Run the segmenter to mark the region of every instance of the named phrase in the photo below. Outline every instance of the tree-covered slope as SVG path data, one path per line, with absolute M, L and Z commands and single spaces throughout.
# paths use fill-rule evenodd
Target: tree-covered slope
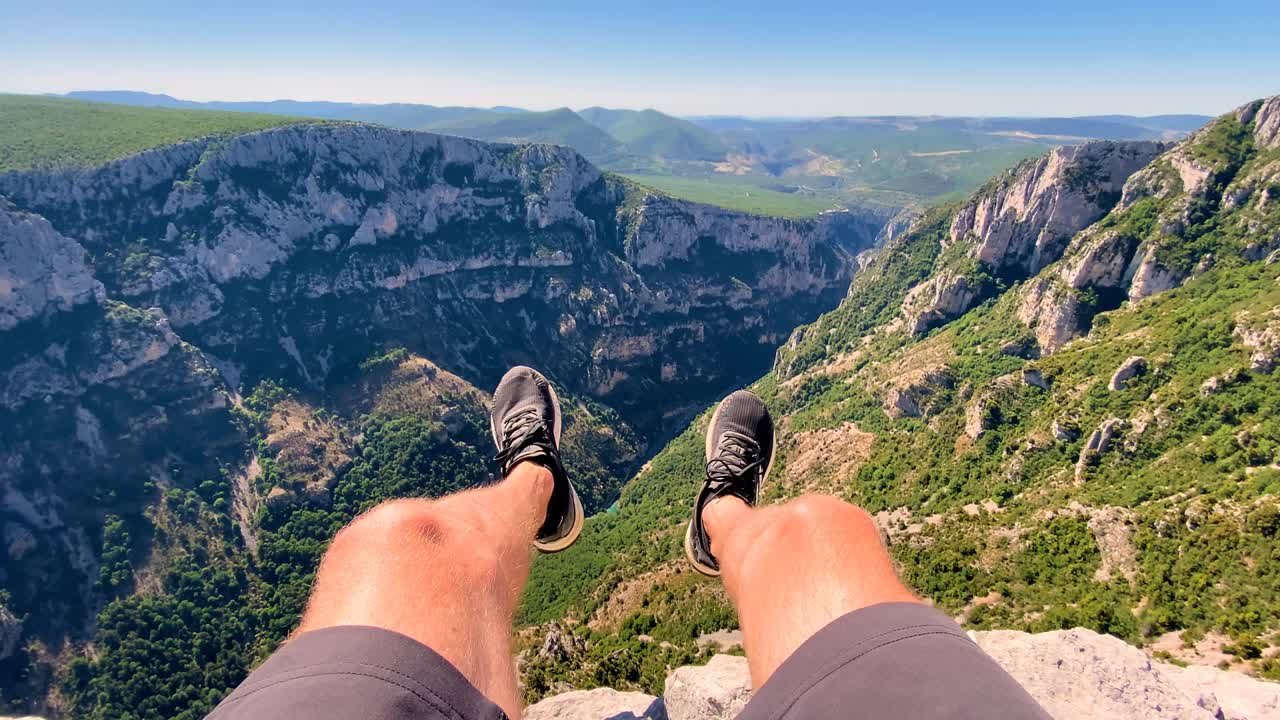
M 591 107 L 577 112 L 587 121 L 599 127 L 624 144 L 627 150 L 634 155 L 652 157 L 660 160 L 717 161 L 723 158 L 727 149 L 724 143 L 712 133 L 691 122 L 650 109 L 639 111 Z
M 523 143 L 544 143 L 568 146 L 596 162 L 602 162 L 617 158 L 623 151 L 620 142 L 608 133 L 567 108 L 542 112 L 500 113 L 489 111 L 478 112 L 457 119 L 430 125 L 432 130 L 488 141 Z
M 0 172 L 35 168 L 92 166 L 150 149 L 197 138 L 217 136 L 225 137 L 303 121 L 302 117 L 292 116 L 139 107 L 35 96 L 0 95 Z
M 921 594 L 971 627 L 1040 630 L 1081 625 L 1122 637 L 1154 654 L 1279 677 L 1280 613 L 1280 405 L 1280 262 L 1280 136 L 1280 97 L 1243 106 L 1177 146 L 1101 144 L 1047 156 L 993 181 L 966 203 L 932 209 L 861 270 L 842 306 L 797 332 L 778 355 L 774 370 L 752 386 L 769 403 L 780 426 L 779 454 L 766 499 L 780 500 L 807 492 L 832 492 L 874 512 L 907 581 Z M 596 683 L 657 689 L 669 668 L 699 654 L 698 636 L 736 623 L 718 584 L 685 570 L 679 543 L 702 468 L 704 416 L 654 458 L 624 489 L 617 512 L 591 519 L 577 547 L 536 562 L 521 619 L 542 629 L 530 633 L 525 674 L 530 698 L 562 679 L 582 688 Z M 586 641 L 545 643 L 546 623 L 569 616 L 566 630 Z M 1076 302 L 1070 314 L 1036 290 L 1044 282 L 1063 287 Z M 1045 323 L 1070 331 L 1045 335 Z M 927 304 L 930 322 L 916 322 Z

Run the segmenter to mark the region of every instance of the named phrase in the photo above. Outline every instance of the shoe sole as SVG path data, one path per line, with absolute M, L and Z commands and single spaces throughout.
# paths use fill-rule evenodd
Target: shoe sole
M 562 551 L 575 543 L 580 535 L 584 526 L 585 516 L 583 507 L 572 481 L 568 481 L 573 503 L 574 523 L 568 534 L 561 538 L 547 543 L 542 543 L 535 540 L 533 544 L 539 551 L 550 554 Z M 546 385 L 550 395 L 555 412 L 553 427 L 553 433 L 557 448 L 559 447 L 562 433 L 562 414 L 559 397 L 551 383 L 541 373 L 537 373 Z M 490 417 L 491 437 L 497 446 L 500 441 L 493 417 L 491 412 Z
M 693 550 L 693 523 L 691 519 L 687 525 L 684 545 L 686 556 L 697 571 L 707 576 L 716 577 L 721 575 L 720 571 L 698 561 Z M 717 407 L 709 423 L 705 439 L 704 454 L 705 461 L 709 463 L 713 449 L 712 442 L 713 438 L 712 433 L 716 425 L 720 411 L 724 404 L 723 400 Z M 757 489 L 757 499 L 760 489 L 767 481 L 775 463 L 778 432 L 775 425 L 771 446 L 769 463 Z

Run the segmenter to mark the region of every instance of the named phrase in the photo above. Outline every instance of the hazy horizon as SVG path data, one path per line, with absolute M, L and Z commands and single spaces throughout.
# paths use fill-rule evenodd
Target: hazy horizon
M 1272 36 L 1280 11 L 1273 3 L 1246 2 L 1227 11 L 1195 2 L 1148 3 L 1084 2 L 1049 9 L 996 0 L 965 5 L 931 2 L 906 8 L 897 4 L 851 7 L 831 1 L 792 3 L 783 8 L 744 1 L 730 9 L 708 9 L 662 0 L 622 13 L 613 5 L 575 1 L 533 6 L 510 3 L 424 6 L 403 1 L 356 9 L 290 1 L 266 7 L 237 0 L 206 9 L 143 1 L 106 6 L 77 1 L 8 11 L 0 25 L 0 61 L 9 72 L 0 85 L 16 93 L 59 93 L 87 89 L 125 89 L 155 92 L 193 101 L 307 99 L 364 103 L 411 103 L 486 107 L 507 105 L 536 110 L 570 107 L 654 108 L 679 116 L 813 117 L 907 115 L 1049 117 L 1057 116 L 1194 114 L 1213 115 L 1278 90 L 1276 79 L 1251 69 L 1280 66 L 1280 47 Z
M 565 105 L 541 108 L 533 108 L 504 103 L 492 105 L 469 105 L 447 102 L 415 102 L 394 100 L 380 101 L 352 101 L 329 98 L 293 97 L 276 97 L 263 99 L 235 97 L 221 97 L 199 100 L 179 94 L 148 89 L 128 88 L 99 88 L 80 87 L 64 91 L 27 92 L 0 88 L 0 94 L 25 94 L 55 97 L 64 97 L 78 93 L 138 93 L 156 96 L 166 96 L 177 101 L 207 104 L 226 103 L 271 103 L 276 102 L 345 104 L 367 106 L 410 104 L 440 107 L 473 107 L 479 109 L 507 109 L 532 112 L 546 112 L 563 109 L 579 112 L 594 107 L 603 107 L 611 110 L 654 111 L 686 119 L 740 119 L 771 122 L 804 121 L 845 118 L 854 119 L 867 119 L 900 117 L 909 118 L 984 119 L 994 118 L 1033 119 L 1060 117 L 1071 118 L 1118 116 L 1129 117 L 1192 116 L 1213 117 L 1213 113 L 1183 112 L 1149 113 L 1141 115 L 1113 112 L 1061 115 L 962 115 L 927 113 L 911 115 L 896 113 L 854 115 L 847 113 L 804 115 L 760 115 L 736 113 L 704 113 L 680 114 L 658 107 L 630 107 L 594 104 L 573 106 Z M 1248 98 L 1237 104 L 1242 104 L 1253 98 Z

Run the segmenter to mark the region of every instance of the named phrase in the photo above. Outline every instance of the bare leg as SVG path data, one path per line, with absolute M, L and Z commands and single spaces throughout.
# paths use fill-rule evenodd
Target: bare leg
M 545 516 L 553 481 L 548 469 L 526 461 L 516 466 L 503 482 L 433 500 L 410 499 L 387 502 L 358 517 L 336 536 L 322 562 L 299 633 L 340 625 L 368 625 L 398 632 L 427 645 L 452 663 L 480 692 L 500 706 L 512 718 L 519 718 L 521 710 L 513 657 L 512 617 L 529 571 L 532 541 Z
M 752 508 L 732 495 L 714 500 L 703 509 L 703 519 L 727 590 L 738 611 L 753 684 L 759 688 L 801 644 L 831 622 L 849 612 L 883 602 L 919 602 L 898 579 L 872 519 L 864 510 L 830 496 L 808 495 L 780 506 Z

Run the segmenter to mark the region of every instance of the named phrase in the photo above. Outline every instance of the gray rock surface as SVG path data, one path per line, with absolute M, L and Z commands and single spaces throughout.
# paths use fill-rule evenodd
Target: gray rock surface
M 15 653 L 20 645 L 22 636 L 22 622 L 5 606 L 0 604 L 0 660 L 7 659 Z
M 1241 313 L 1235 318 L 1236 324 L 1233 334 L 1250 352 L 1250 368 L 1257 372 L 1269 373 L 1274 371 L 1280 358 L 1280 310 L 1273 310 L 1262 317 L 1251 313 Z
M 1280 717 L 1280 684 L 1207 667 L 1181 667 L 1151 660 L 1143 651 L 1113 637 L 1078 628 L 1037 634 L 1009 631 L 970 632 L 970 636 L 1031 694 L 1053 717 L 1062 720 L 1271 720 Z M 751 682 L 745 658 L 717 654 L 706 666 L 680 667 L 667 678 L 663 702 L 669 720 L 732 720 L 751 697 Z M 654 717 L 655 699 L 642 694 L 594 691 L 565 693 L 531 707 L 526 718 L 583 720 Z
M 745 707 L 751 696 L 751 681 L 746 658 L 727 655 L 715 655 L 705 666 L 688 666 L 679 668 L 667 678 L 664 691 L 664 699 L 669 720 L 719 720 L 733 718 Z
M 1166 146 L 1155 142 L 1094 142 L 1054 149 L 1045 156 L 1021 165 L 1013 174 L 994 182 L 958 211 L 950 226 L 947 244 L 965 246 L 967 258 L 1005 278 L 1029 278 L 1060 257 L 1074 235 L 1102 217 L 1119 199 L 1126 179 L 1152 161 Z M 966 312 L 982 295 L 982 287 L 961 267 L 944 267 L 910 291 L 903 303 L 904 330 L 916 335 Z
M 1103 216 L 1119 198 L 1122 187 L 1129 176 L 1145 166 L 1166 147 L 1158 142 L 1109 142 L 1103 141 L 1056 148 L 1048 154 L 1029 163 L 1007 184 L 981 194 L 957 213 L 950 230 L 951 243 L 973 241 L 971 256 L 998 270 L 1012 270 L 1023 276 L 1032 275 L 1059 257 L 1074 234 Z
M 1081 629 L 1034 634 L 1007 631 L 973 632 L 974 640 L 1024 686 L 1055 718 L 1108 719 L 1172 718 L 1206 720 L 1217 717 L 1259 719 L 1280 717 L 1280 684 L 1266 682 L 1211 668 L 1184 668 L 1152 661 L 1141 651 L 1116 638 Z
M 1126 425 L 1125 421 L 1117 418 L 1112 418 L 1103 422 L 1098 428 L 1093 431 L 1081 449 L 1075 468 L 1075 478 L 1077 482 L 1082 480 L 1088 468 L 1097 461 L 1098 457 L 1111 449 L 1114 440 L 1119 433 Z
M 22 322 L 42 317 L 52 312 L 65 311 L 86 303 L 103 301 L 104 287 L 93 276 L 86 262 L 86 251 L 81 245 L 57 232 L 44 217 L 7 209 L 0 202 L 0 331 L 12 329 Z
M 1109 380 L 1108 389 L 1113 392 L 1125 390 L 1129 380 L 1146 372 L 1148 365 L 1147 360 L 1140 356 L 1131 356 L 1121 363 Z
M 1254 133 L 1255 141 L 1260 147 L 1271 148 L 1280 147 L 1280 96 L 1274 96 L 1262 102 L 1253 118 L 1255 125 Z
M 568 692 L 545 699 L 524 709 L 524 720 L 666 720 L 667 716 L 662 699 L 639 692 L 622 692 L 609 688 L 598 688 L 593 690 Z
M 505 145 L 363 125 L 332 123 L 297 125 L 239 136 L 217 145 L 190 143 L 148 152 L 89 170 L 17 172 L 0 175 L 0 193 L 25 212 L 38 213 L 89 251 L 108 295 L 137 307 L 159 307 L 182 338 L 210 354 L 234 359 L 248 343 L 256 346 L 255 366 L 276 365 L 270 374 L 320 386 L 330 371 L 369 348 L 333 341 L 339 335 L 404 338 L 432 319 L 419 348 L 442 364 L 496 377 L 513 362 L 533 362 L 559 376 L 585 379 L 574 391 L 608 398 L 616 405 L 638 404 L 657 385 L 685 377 L 720 386 L 730 379 L 711 377 L 727 366 L 690 350 L 692 345 L 714 349 L 729 339 L 766 360 L 788 331 L 838 303 L 855 269 L 854 254 L 870 246 L 885 218 L 835 211 L 807 221 L 755 216 L 652 194 L 604 174 L 567 147 Z M 33 313 L 33 299 L 0 307 L 0 330 Z M 124 259 L 107 252 L 125 236 L 143 249 Z M 522 337 L 539 357 L 509 348 L 509 337 Z M 476 316 L 488 317 L 487 333 L 474 333 Z M 351 312 L 337 316 L 324 308 L 341 305 Z M 520 313 L 503 304 L 519 299 Z

